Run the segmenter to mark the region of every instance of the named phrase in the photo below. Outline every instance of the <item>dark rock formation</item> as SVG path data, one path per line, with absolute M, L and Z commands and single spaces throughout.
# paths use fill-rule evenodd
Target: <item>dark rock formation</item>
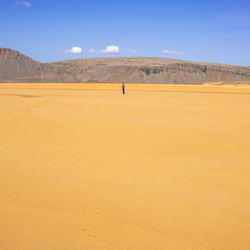
M 200 84 L 204 82 L 225 81 L 250 81 L 250 67 L 236 66 L 206 63 L 198 63 L 171 59 L 159 58 L 103 58 L 81 59 L 64 61 L 53 63 L 39 63 L 13 50 L 0 48 L 0 82 L 85 82 L 109 82 L 111 83 L 125 81 L 128 83 L 150 83 L 173 84 Z

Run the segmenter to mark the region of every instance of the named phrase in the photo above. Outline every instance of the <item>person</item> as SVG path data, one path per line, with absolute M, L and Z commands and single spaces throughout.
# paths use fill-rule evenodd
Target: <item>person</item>
M 125 93 L 125 84 L 123 80 L 122 85 L 122 92 L 124 96 Z

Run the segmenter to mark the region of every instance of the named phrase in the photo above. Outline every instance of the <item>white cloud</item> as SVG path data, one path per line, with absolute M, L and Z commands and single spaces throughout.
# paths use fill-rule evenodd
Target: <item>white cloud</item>
M 126 50 L 130 53 L 134 54 L 138 54 L 139 52 L 136 50 L 130 49 Z
M 83 50 L 81 49 L 83 48 L 77 47 L 73 47 L 69 50 L 64 50 L 65 53 L 80 54 L 81 54 Z
M 162 51 L 163 54 L 172 55 L 181 55 L 184 53 L 180 52 L 171 50 L 166 50 L 166 49 Z
M 16 1 L 16 5 L 14 6 L 22 6 L 27 7 L 31 7 L 31 3 L 27 1 Z
M 114 45 L 109 45 L 111 46 L 107 46 L 104 50 L 100 50 L 100 51 L 92 48 L 87 52 L 91 53 L 96 53 L 111 54 L 119 54 L 120 52 L 120 51 L 119 47 Z
M 120 51 L 119 47 L 114 45 L 109 45 L 111 46 L 107 46 L 106 49 L 102 50 L 101 53 L 108 54 L 119 54 L 120 52 Z
M 89 50 L 89 53 L 97 53 L 98 51 L 92 48 Z

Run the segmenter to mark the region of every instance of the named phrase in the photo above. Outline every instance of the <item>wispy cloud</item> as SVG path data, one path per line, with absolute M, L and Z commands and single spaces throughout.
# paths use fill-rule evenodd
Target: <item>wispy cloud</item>
M 209 57 L 214 56 L 214 53 L 208 51 L 206 52 L 205 53 L 206 56 L 211 56 Z
M 102 50 L 101 53 L 106 54 L 119 54 L 120 52 L 120 48 L 119 47 L 114 45 L 109 45 L 111 46 L 107 46 L 106 49 Z
M 130 49 L 126 50 L 130 53 L 134 54 L 138 54 L 139 52 L 136 50 Z
M 98 51 L 92 48 L 89 50 L 89 53 L 98 53 Z
M 81 54 L 83 50 L 81 49 L 83 48 L 77 47 L 73 47 L 69 50 L 65 50 L 62 52 L 66 53 L 79 54 Z
M 31 3 L 27 1 L 16 1 L 15 5 L 13 6 L 15 7 L 20 6 L 27 7 L 31 7 Z
M 163 54 L 172 55 L 181 55 L 184 53 L 180 52 L 171 50 L 167 50 L 165 48 L 162 52 Z

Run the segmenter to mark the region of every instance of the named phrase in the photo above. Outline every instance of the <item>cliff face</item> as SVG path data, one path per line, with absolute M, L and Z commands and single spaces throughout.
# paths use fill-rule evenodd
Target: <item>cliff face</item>
M 198 84 L 211 81 L 250 81 L 250 67 L 246 67 L 206 63 L 198 63 L 162 58 L 103 58 L 81 59 L 64 61 L 53 63 L 39 63 L 13 50 L 0 48 L 0 82 L 89 82 L 120 82 L 123 80 L 129 83 L 150 83 L 173 84 Z
M 250 67 L 245 67 L 225 65 L 215 64 L 196 63 L 169 59 L 157 58 L 95 58 L 93 59 L 83 59 L 60 62 L 53 64 L 55 70 L 63 75 L 65 81 L 70 82 L 74 76 L 73 80 L 77 82 L 119 82 L 123 80 L 133 83 L 152 83 L 175 84 L 197 84 L 209 81 L 250 81 Z

